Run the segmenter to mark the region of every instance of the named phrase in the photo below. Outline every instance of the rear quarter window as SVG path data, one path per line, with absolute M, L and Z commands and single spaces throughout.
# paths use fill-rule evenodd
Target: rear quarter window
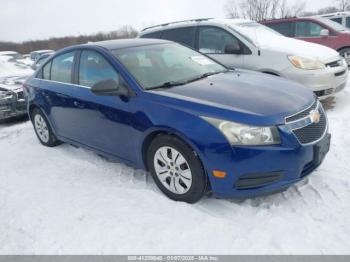
M 288 37 L 292 37 L 293 36 L 292 27 L 292 23 L 287 22 L 285 23 L 274 23 L 266 24 L 266 26 L 267 26 L 283 35 Z
M 51 80 L 64 83 L 71 83 L 71 79 L 75 52 L 70 52 L 58 56 L 56 57 L 52 60 L 51 73 Z
M 143 38 L 148 38 L 157 39 L 161 39 L 161 33 L 163 32 L 159 31 L 158 32 L 154 32 L 145 34 L 140 37 Z

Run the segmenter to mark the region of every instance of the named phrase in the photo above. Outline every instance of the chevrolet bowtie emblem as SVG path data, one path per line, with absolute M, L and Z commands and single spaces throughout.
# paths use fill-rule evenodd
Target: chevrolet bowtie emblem
M 310 118 L 312 122 L 313 123 L 317 123 L 315 124 L 319 123 L 321 115 L 320 114 L 317 110 L 314 110 L 310 112 Z

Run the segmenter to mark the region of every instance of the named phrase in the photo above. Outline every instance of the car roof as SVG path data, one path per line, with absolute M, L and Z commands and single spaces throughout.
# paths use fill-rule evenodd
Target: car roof
M 341 11 L 337 12 L 329 13 L 317 15 L 318 16 L 324 17 L 339 16 L 350 15 L 350 12 L 348 11 Z
M 54 52 L 54 50 L 34 50 L 36 51 L 32 51 L 31 54 L 33 53 L 37 53 L 40 54 L 41 53 Z
M 307 17 L 289 17 L 285 18 L 271 19 L 262 20 L 261 23 L 272 23 L 277 22 L 290 21 L 307 20 L 313 21 L 315 20 L 319 20 L 323 18 L 319 16 L 309 16 Z
M 155 39 L 149 39 L 145 38 L 141 39 L 137 38 L 135 39 L 127 39 L 111 40 L 96 42 L 85 44 L 79 46 L 99 46 L 105 48 L 109 50 L 113 50 L 125 48 L 141 46 L 158 44 L 171 43 L 171 41 Z
M 173 29 L 177 28 L 194 26 L 199 25 L 224 25 L 228 24 L 233 25 L 243 23 L 252 22 L 256 22 L 252 20 L 235 18 L 231 19 L 209 18 L 201 18 L 199 19 L 195 19 L 180 21 L 171 22 L 157 25 L 145 28 L 141 31 L 141 35 L 154 32 L 161 31 L 169 29 Z
M 0 51 L 0 55 L 11 55 L 18 54 L 18 52 L 14 51 Z

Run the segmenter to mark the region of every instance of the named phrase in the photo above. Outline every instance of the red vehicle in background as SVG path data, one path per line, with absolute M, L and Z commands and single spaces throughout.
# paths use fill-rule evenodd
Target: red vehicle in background
M 259 22 L 288 37 L 291 37 L 327 46 L 336 50 L 345 58 L 349 66 L 350 64 L 350 33 L 349 29 L 340 24 L 337 23 L 326 18 L 318 17 L 305 17 L 301 18 L 291 18 L 268 20 L 266 20 Z

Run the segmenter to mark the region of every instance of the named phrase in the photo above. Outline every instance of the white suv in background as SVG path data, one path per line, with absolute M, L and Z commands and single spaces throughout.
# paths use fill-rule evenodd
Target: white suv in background
M 184 44 L 197 50 L 215 59 L 228 67 L 234 67 L 258 71 L 287 78 L 298 82 L 310 88 L 319 98 L 324 98 L 341 90 L 346 86 L 348 71 L 347 65 L 344 59 L 334 50 L 327 47 L 294 39 L 288 38 L 265 26 L 251 20 L 233 19 L 198 19 L 164 24 L 147 28 L 140 33 L 139 37 L 144 38 L 157 38 L 170 40 Z
M 350 12 L 346 11 L 342 12 L 331 13 L 319 15 L 321 17 L 327 18 L 333 21 L 343 25 L 344 26 L 348 28 L 350 28 Z

